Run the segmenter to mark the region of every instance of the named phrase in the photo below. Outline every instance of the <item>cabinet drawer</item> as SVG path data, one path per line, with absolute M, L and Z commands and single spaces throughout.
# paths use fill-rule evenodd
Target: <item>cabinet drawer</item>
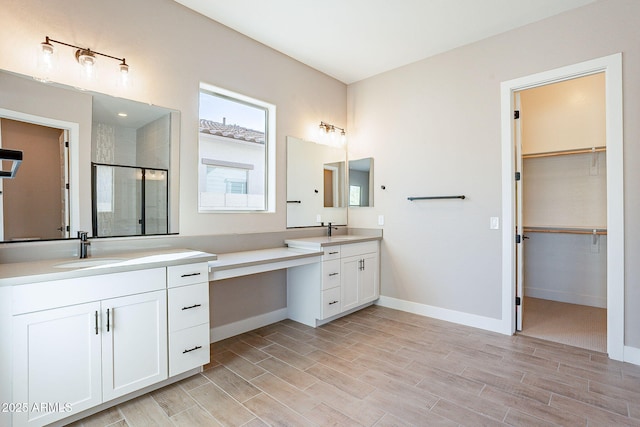
M 334 246 L 329 246 L 324 248 L 324 254 L 322 260 L 325 261 L 336 259 L 339 259 L 341 255 L 341 247 L 340 245 L 336 245 Z
M 209 336 L 209 323 L 175 332 L 169 333 L 169 377 L 173 376 L 191 369 L 196 368 L 209 363 L 210 359 Z
M 208 263 L 195 263 L 193 264 L 189 264 L 167 267 L 167 285 L 169 288 L 205 282 L 209 282 L 208 275 Z
M 322 290 L 329 289 L 340 285 L 340 268 L 341 268 L 339 259 L 334 259 L 336 260 L 324 261 L 322 264 Z
M 168 307 L 169 331 L 175 331 L 209 322 L 209 282 L 175 288 L 168 289 Z
M 342 257 L 346 257 L 363 254 L 377 252 L 379 248 L 379 241 L 370 241 L 368 242 L 354 243 L 346 244 L 342 245 L 341 249 L 341 253 Z
M 322 320 L 340 313 L 341 311 L 341 303 L 340 299 L 341 293 L 341 287 L 336 287 L 323 291 L 322 292 L 322 312 L 321 314 Z

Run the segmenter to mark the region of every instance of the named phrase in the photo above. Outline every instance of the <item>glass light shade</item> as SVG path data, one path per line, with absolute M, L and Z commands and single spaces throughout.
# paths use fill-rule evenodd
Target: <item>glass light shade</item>
M 37 75 L 33 77 L 37 80 L 44 82 L 48 82 L 50 78 L 50 75 L 55 66 L 57 53 L 56 49 L 54 49 L 54 46 L 47 41 L 45 41 L 39 45 L 38 49 L 37 60 Z
M 131 77 L 129 71 L 129 67 L 124 61 L 119 65 L 119 69 L 118 78 L 116 83 L 117 87 L 124 88 L 129 88 L 131 85 Z
M 89 81 L 94 79 L 95 75 L 95 67 L 96 59 L 94 54 L 89 50 L 80 49 L 76 51 L 76 58 L 78 62 L 82 67 L 81 78 Z

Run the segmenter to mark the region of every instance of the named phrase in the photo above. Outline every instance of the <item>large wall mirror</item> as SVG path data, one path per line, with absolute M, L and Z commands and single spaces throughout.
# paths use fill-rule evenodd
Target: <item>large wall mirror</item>
M 0 242 L 75 238 L 79 230 L 89 231 L 89 235 L 95 237 L 134 236 L 157 234 L 173 234 L 178 232 L 179 112 L 173 110 L 93 92 L 79 90 L 63 85 L 39 82 L 30 77 L 0 70 L 0 147 L 23 151 L 23 160 L 14 179 L 0 179 Z
M 300 227 L 319 226 L 330 222 L 337 225 L 347 225 L 346 160 L 346 152 L 344 148 L 324 145 L 287 136 L 287 228 Z

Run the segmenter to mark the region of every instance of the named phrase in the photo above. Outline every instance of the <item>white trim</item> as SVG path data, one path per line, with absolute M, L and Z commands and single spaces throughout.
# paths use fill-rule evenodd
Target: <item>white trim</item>
M 375 304 L 381 306 L 441 320 L 472 327 L 479 328 L 499 333 L 503 333 L 503 320 L 456 311 L 414 302 L 381 295 Z
M 624 361 L 640 366 L 640 348 L 631 347 L 629 346 L 625 346 L 624 349 Z
M 514 241 L 515 195 L 513 133 L 512 119 L 513 111 L 513 92 L 529 88 L 600 72 L 605 72 L 606 98 L 607 181 L 607 334 L 607 351 L 610 358 L 617 360 L 624 360 L 624 200 L 623 157 L 622 88 L 622 53 L 612 55 L 508 81 L 501 82 L 502 188 L 502 208 L 503 222 L 502 245 L 502 331 L 511 334 L 515 332 L 515 248 Z
M 78 123 L 70 122 L 28 114 L 11 110 L 0 108 L 0 117 L 12 119 L 55 128 L 68 130 L 69 134 L 69 154 L 71 159 L 70 164 L 68 181 L 70 187 L 69 194 L 70 236 L 76 236 L 79 229 L 80 231 L 80 201 L 79 180 L 80 172 L 79 159 L 80 135 L 79 130 L 80 126 Z
M 287 308 L 283 308 L 277 310 L 259 315 L 220 326 L 211 328 L 210 331 L 210 342 L 212 343 L 244 333 L 274 323 L 287 319 Z

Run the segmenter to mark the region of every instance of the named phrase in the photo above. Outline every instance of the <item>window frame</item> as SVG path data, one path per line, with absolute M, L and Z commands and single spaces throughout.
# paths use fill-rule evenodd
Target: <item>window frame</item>
M 235 208 L 202 207 L 201 202 L 201 182 L 198 178 L 198 213 L 276 213 L 276 105 L 206 83 L 201 82 L 199 86 L 199 97 L 202 92 L 207 94 L 220 97 L 225 99 L 252 107 L 264 109 L 266 114 L 265 123 L 265 155 L 264 164 L 265 170 L 264 177 L 265 181 L 264 186 L 265 190 L 264 199 L 264 209 L 246 208 L 247 209 Z M 199 177 L 203 168 L 207 166 L 203 161 L 205 158 L 200 152 L 201 135 L 198 130 L 198 173 Z M 198 126 L 200 122 L 200 105 L 198 111 Z

